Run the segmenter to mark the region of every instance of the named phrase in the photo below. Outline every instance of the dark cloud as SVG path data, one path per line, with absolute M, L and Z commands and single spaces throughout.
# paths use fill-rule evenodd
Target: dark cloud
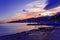
M 49 9 L 54 8 L 60 5 L 60 0 L 48 0 L 48 2 L 47 0 L 48 4 L 44 9 L 48 10 Z

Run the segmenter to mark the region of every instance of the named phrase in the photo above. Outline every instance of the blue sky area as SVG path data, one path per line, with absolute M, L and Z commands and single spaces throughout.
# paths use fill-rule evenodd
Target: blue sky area
M 24 6 L 25 5 L 31 2 L 36 1 L 34 0 L 0 0 L 0 19 L 1 19 L 9 17 L 13 15 L 23 8 Z
M 31 2 L 35 1 L 37 0 L 0 0 L 0 19 L 7 18 L 13 15 L 23 8 L 24 8 L 25 5 Z M 47 1 L 48 5 L 44 8 L 46 9 L 50 9 L 60 5 L 60 0 L 49 0 Z M 43 0 L 41 0 L 41 1 L 42 1 Z

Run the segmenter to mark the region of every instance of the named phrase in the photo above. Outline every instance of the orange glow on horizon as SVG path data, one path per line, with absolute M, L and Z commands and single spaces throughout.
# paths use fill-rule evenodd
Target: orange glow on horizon
M 18 13 L 15 15 L 11 17 L 6 19 L 0 20 L 0 22 L 7 22 L 17 20 L 21 20 L 31 18 L 33 18 L 45 16 L 52 16 L 56 14 L 58 12 L 60 12 L 60 7 L 57 7 L 49 10 L 45 10 L 43 9 L 42 11 L 36 12 L 26 12 Z M 44 10 L 44 11 L 43 12 L 43 10 Z

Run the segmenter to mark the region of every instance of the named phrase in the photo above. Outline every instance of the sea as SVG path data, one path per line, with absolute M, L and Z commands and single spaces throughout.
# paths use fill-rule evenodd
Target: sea
M 1 23 L 0 26 L 0 36 L 3 36 L 13 34 L 22 32 L 31 30 L 36 29 L 38 29 L 40 27 L 55 27 L 57 28 L 53 30 L 55 30 L 56 37 L 57 36 L 59 35 L 60 37 L 60 26 L 51 26 L 45 25 L 41 25 L 37 26 L 39 25 L 35 26 L 35 25 L 33 26 L 31 25 L 32 26 L 26 25 L 31 23 Z

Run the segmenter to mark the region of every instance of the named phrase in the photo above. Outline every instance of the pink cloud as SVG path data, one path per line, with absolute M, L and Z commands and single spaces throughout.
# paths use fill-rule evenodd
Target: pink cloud
M 7 22 L 17 20 L 21 20 L 30 18 L 34 18 L 44 16 L 52 16 L 56 14 L 58 12 L 60 12 L 60 7 L 57 7 L 49 10 L 45 10 L 43 9 L 42 11 L 34 12 L 35 11 L 30 12 L 26 12 L 18 13 L 15 15 L 9 18 L 2 20 L 0 20 L 0 22 Z M 33 9 L 33 8 L 32 7 L 32 9 Z M 44 11 L 43 12 L 43 10 L 44 10 Z

